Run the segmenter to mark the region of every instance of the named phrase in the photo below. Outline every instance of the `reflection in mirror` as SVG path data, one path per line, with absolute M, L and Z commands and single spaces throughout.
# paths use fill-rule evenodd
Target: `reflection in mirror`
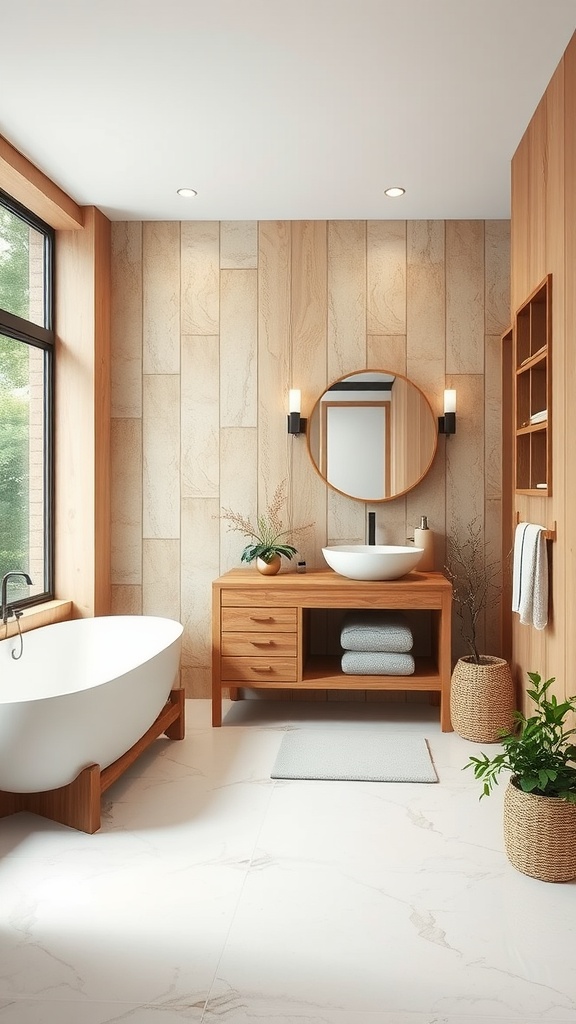
M 315 468 L 330 486 L 347 496 L 367 501 L 386 501 L 405 493 L 418 484 L 431 466 L 437 448 L 437 432 L 436 419 L 427 398 L 417 386 L 403 376 L 380 370 L 365 370 L 344 377 L 334 382 L 316 402 L 308 423 L 307 440 L 309 452 Z

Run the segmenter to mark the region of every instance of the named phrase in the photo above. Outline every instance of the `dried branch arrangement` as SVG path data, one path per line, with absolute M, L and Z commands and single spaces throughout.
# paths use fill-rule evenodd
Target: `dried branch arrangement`
M 484 543 L 482 524 L 478 516 L 468 524 L 462 540 L 458 531 L 455 537 L 449 537 L 447 544 L 447 561 L 445 571 L 453 586 L 453 599 L 456 612 L 461 621 L 461 634 L 475 664 L 481 664 L 483 657 L 478 650 L 478 632 L 480 624 L 480 617 L 490 601 L 500 595 L 502 588 L 501 563 L 498 558 L 487 562 Z

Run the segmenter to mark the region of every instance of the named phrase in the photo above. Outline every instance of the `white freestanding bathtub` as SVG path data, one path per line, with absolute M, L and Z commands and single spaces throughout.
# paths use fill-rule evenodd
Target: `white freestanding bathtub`
M 178 686 L 182 624 L 169 618 L 138 615 L 89 618 L 56 623 L 24 633 L 22 658 L 15 660 L 10 653 L 20 645 L 17 636 L 0 641 L 0 791 L 15 794 L 44 793 L 72 783 L 82 770 L 93 764 L 104 770 L 128 751 L 149 730 L 167 702 L 172 688 Z

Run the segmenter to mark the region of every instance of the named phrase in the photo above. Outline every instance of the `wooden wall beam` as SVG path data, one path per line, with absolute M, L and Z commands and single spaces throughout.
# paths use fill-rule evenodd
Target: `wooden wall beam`
M 0 188 L 55 229 L 72 230 L 83 227 L 83 209 L 5 139 L 0 135 Z

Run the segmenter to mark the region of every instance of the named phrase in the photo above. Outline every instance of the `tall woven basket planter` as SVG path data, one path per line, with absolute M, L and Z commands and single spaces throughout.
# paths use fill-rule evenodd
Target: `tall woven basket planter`
M 462 737 L 471 741 L 489 743 L 498 742 L 502 731 L 511 729 L 514 723 L 515 693 L 510 667 L 504 659 L 488 656 L 482 656 L 482 664 L 476 664 L 469 655 L 459 659 L 454 668 L 451 680 L 450 711 L 453 728 Z
M 510 781 L 506 790 L 504 800 L 504 840 L 507 857 L 514 867 L 523 873 L 543 881 L 556 882 L 570 881 L 576 878 L 576 805 L 568 803 L 556 797 L 547 797 L 523 792 Z

